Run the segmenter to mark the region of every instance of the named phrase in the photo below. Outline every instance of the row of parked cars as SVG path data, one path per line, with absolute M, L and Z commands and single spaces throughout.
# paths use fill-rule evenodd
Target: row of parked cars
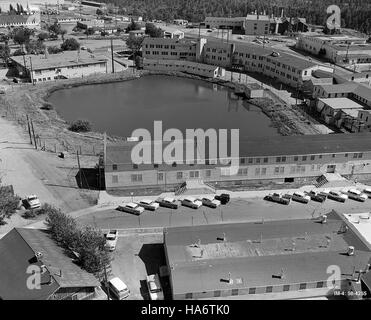
M 159 198 L 156 200 L 152 200 L 144 199 L 138 202 L 132 202 L 122 205 L 118 206 L 117 210 L 133 214 L 138 215 L 142 214 L 145 210 L 154 211 L 161 207 L 173 209 L 178 209 L 180 201 L 180 205 L 188 207 L 193 209 L 197 209 L 202 206 L 206 206 L 212 208 L 216 208 L 220 205 L 226 205 L 230 200 L 230 194 L 220 194 L 222 195 L 210 196 L 205 196 L 197 198 L 190 196 L 186 196 L 181 200 L 177 200 L 171 197 Z
M 287 205 L 289 204 L 291 200 L 302 203 L 307 203 L 311 200 L 318 202 L 323 202 L 328 199 L 344 203 L 347 199 L 351 199 L 356 201 L 365 202 L 369 198 L 371 198 L 371 189 L 365 189 L 361 191 L 355 188 L 348 189 L 344 189 L 340 191 L 329 190 L 317 191 L 313 190 L 309 192 L 305 192 L 297 191 L 292 194 L 283 194 L 273 193 L 268 195 L 264 197 L 265 200 L 282 204 Z

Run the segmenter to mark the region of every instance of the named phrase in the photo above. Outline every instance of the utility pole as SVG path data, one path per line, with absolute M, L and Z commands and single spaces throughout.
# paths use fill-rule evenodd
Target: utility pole
M 29 119 L 28 115 L 26 115 L 27 119 L 27 124 L 30 141 L 31 146 L 33 144 L 32 139 L 31 130 L 30 126 Z
M 104 266 L 104 271 L 105 285 L 107 293 L 107 300 L 110 300 L 110 291 L 108 285 L 107 275 L 106 266 Z
M 34 128 L 32 120 L 31 121 L 31 127 L 33 135 L 35 147 L 36 151 L 38 149 L 37 145 L 37 141 L 36 140 Z
M 115 72 L 114 67 L 114 62 L 113 47 L 113 40 L 111 37 L 110 41 L 111 39 L 110 44 L 111 42 L 111 52 L 112 68 L 112 73 L 113 73 Z
M 35 85 L 35 83 L 33 77 L 33 70 L 32 63 L 32 59 L 33 58 L 29 57 L 30 61 L 30 76 L 32 84 Z
M 80 163 L 79 154 L 78 150 L 76 151 L 77 157 L 78 166 L 79 172 L 79 177 L 80 183 L 81 189 L 83 185 L 82 182 L 82 175 Z

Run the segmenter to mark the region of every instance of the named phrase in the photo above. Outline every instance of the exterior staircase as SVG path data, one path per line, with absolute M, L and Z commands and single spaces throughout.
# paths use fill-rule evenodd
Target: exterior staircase
M 209 185 L 205 184 L 203 180 L 192 179 L 184 182 L 178 186 L 174 193 L 175 193 L 176 196 L 183 194 L 204 194 L 215 193 L 215 189 Z
M 336 173 L 326 173 L 317 178 L 314 182 L 314 184 L 316 188 L 327 187 L 325 188 L 332 187 L 343 187 L 348 186 L 354 182 L 348 180 L 342 176 L 338 173 L 334 172 Z

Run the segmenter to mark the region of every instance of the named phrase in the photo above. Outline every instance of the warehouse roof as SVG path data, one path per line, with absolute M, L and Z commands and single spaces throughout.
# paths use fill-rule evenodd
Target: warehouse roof
M 327 93 L 331 94 L 332 93 L 349 93 L 354 91 L 356 87 L 360 85 L 359 84 L 354 82 L 344 82 L 346 83 L 331 85 L 333 84 L 329 85 L 325 84 L 326 85 L 318 85 L 318 89 L 319 88 L 323 90 Z
M 339 153 L 366 152 L 371 151 L 371 133 L 366 132 L 364 133 L 342 134 L 312 135 L 281 136 L 265 137 L 258 137 L 248 138 L 240 137 L 239 153 L 240 157 L 260 157 L 279 156 L 302 155 L 328 154 Z M 107 164 L 131 164 L 131 149 L 139 142 L 121 142 L 123 143 L 107 144 Z M 207 154 L 208 146 L 206 143 L 206 156 Z M 152 145 L 152 155 L 154 154 Z
M 14 56 L 10 58 L 20 65 L 24 66 L 24 61 L 26 61 L 26 67 L 30 69 L 30 57 L 32 62 L 32 70 L 42 70 L 52 68 L 59 68 L 63 67 L 85 65 L 102 63 L 106 63 L 107 59 L 103 58 L 98 58 L 93 55 L 88 53 L 84 51 L 65 51 L 58 54 L 49 54 L 46 59 L 46 55 L 24 55 L 25 59 L 21 56 Z
M 261 223 L 222 224 L 192 227 L 179 227 L 166 229 L 164 233 L 165 241 L 165 248 L 171 272 L 172 286 L 174 294 L 211 291 L 225 289 L 260 287 L 308 282 L 326 281 L 328 277 L 327 269 L 329 265 L 337 265 L 341 267 L 343 278 L 350 277 L 346 274 L 352 274 L 354 266 L 358 270 L 363 270 L 371 257 L 371 252 L 366 244 L 350 229 L 343 233 L 339 232 L 344 224 L 344 220 L 339 217 L 337 213 L 332 212 L 328 214 L 328 224 L 321 224 L 310 219 L 283 221 L 272 221 Z M 355 247 L 356 254 L 350 257 L 345 254 L 350 245 Z M 200 256 L 195 253 L 197 248 L 203 250 Z M 233 284 L 223 281 L 229 278 L 229 274 Z M 283 270 L 285 276 L 281 278 L 277 277 Z
M 14 228 L 0 240 L 0 254 L 1 258 L 0 269 L 0 298 L 5 299 L 46 299 L 61 287 L 94 287 L 99 286 L 99 281 L 91 274 L 83 270 L 72 262 L 71 258 L 67 256 L 63 249 L 56 244 L 47 231 L 43 230 L 19 228 Z M 25 273 L 30 265 L 34 265 L 38 266 L 45 265 L 48 271 L 42 275 L 41 290 L 29 290 L 26 285 L 29 274 Z M 38 259 L 34 258 L 37 252 L 41 253 L 42 257 Z M 53 281 L 49 282 L 52 277 Z
M 328 106 L 333 109 L 361 109 L 364 107 L 363 106 L 356 102 L 347 98 L 341 97 L 339 98 L 320 98 L 319 100 Z

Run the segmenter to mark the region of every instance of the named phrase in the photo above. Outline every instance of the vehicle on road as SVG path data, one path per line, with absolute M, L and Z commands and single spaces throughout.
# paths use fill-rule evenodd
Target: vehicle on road
M 115 277 L 108 281 L 109 285 L 109 290 L 115 295 L 118 300 L 122 300 L 127 298 L 130 294 L 130 291 L 127 286 L 120 278 L 116 277 Z
M 143 199 L 138 203 L 139 205 L 147 210 L 154 211 L 159 208 L 159 203 L 156 202 L 151 200 L 145 199 Z
M 356 189 L 352 188 L 353 189 L 349 189 L 347 193 L 349 199 L 355 200 L 357 201 L 364 202 L 368 199 L 368 195 L 367 195 Z
M 111 230 L 107 233 L 106 238 L 106 248 L 110 251 L 114 251 L 116 248 L 116 246 L 118 238 L 118 230 Z
M 330 191 L 328 194 L 328 199 L 329 199 L 340 202 L 345 202 L 346 199 L 348 199 L 348 196 L 338 191 Z
M 282 204 L 287 205 L 290 203 L 290 199 L 289 198 L 285 198 L 279 194 L 277 193 L 273 193 L 264 197 L 264 201 L 265 200 L 273 202 Z
M 177 201 L 174 198 L 168 197 L 164 198 L 160 198 L 155 201 L 160 204 L 158 205 L 161 207 L 165 207 L 173 209 L 177 209 L 178 207 Z
M 202 206 L 202 201 L 196 199 L 192 197 L 185 197 L 181 202 L 182 205 L 185 206 L 195 209 L 197 209 Z
M 224 205 L 227 204 L 230 200 L 230 196 L 231 195 L 227 194 L 224 193 L 220 195 L 216 195 L 214 198 L 215 200 L 219 200 L 223 206 Z
M 158 274 L 147 275 L 147 285 L 149 293 L 150 299 L 153 300 L 164 300 L 164 296 L 160 281 Z
M 37 196 L 35 195 L 28 195 L 25 200 L 25 204 L 28 210 L 29 209 L 36 209 L 41 207 L 41 203 Z
M 132 202 L 131 203 L 127 203 L 127 204 L 123 206 L 119 206 L 118 209 L 119 210 L 124 212 L 131 213 L 137 215 L 139 215 L 144 212 L 145 209 L 137 204 Z
M 311 199 L 312 200 L 317 202 L 321 202 L 321 203 L 325 201 L 327 197 L 327 194 L 321 193 L 322 192 L 317 192 L 313 190 L 311 190 L 308 194 L 308 195 Z
M 307 204 L 310 200 L 311 199 L 309 195 L 305 195 L 304 193 L 300 191 L 295 191 L 297 192 L 294 192 L 291 198 L 294 201 Z
M 215 199 L 211 196 L 204 196 L 201 200 L 203 205 L 212 208 L 217 208 L 221 203 L 220 201 Z

